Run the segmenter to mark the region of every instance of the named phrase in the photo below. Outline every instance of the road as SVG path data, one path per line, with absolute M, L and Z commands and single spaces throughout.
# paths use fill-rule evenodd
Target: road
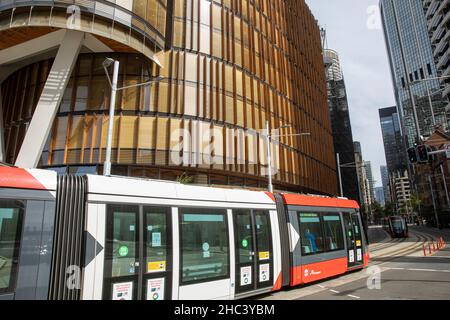
M 419 227 L 413 226 L 410 230 L 408 239 L 393 239 L 380 227 L 369 227 L 369 233 L 371 260 L 368 269 L 355 272 L 336 278 L 309 285 L 261 296 L 260 300 L 400 300 L 413 300 L 417 299 L 424 300 L 432 299 L 443 300 L 450 300 L 450 230 L 439 230 L 426 227 Z M 423 252 L 423 242 L 440 238 L 441 236 L 446 242 L 446 247 L 429 255 L 427 248 L 427 257 Z

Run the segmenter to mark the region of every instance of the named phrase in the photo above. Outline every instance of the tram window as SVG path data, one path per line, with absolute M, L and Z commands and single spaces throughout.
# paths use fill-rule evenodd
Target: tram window
M 339 215 L 322 215 L 323 222 L 323 226 L 325 239 L 325 247 L 326 251 L 344 250 L 344 243 L 342 227 L 341 220 Z
M 146 259 L 147 273 L 166 271 L 167 265 L 168 235 L 167 232 L 167 215 L 168 209 L 164 208 L 159 208 L 145 207 L 144 211 L 146 218 Z
M 226 214 L 226 210 L 180 209 L 181 217 L 181 256 L 182 274 L 181 279 L 183 283 L 202 281 L 206 281 L 219 278 L 224 278 L 229 276 L 229 251 L 228 232 Z
M 253 260 L 253 247 L 252 224 L 250 210 L 237 210 L 233 212 L 236 214 L 237 221 L 235 234 L 238 243 L 239 253 L 238 255 L 239 263 L 251 263 Z
M 301 240 L 302 254 L 307 255 L 319 253 L 324 252 L 324 245 L 322 229 L 320 218 L 319 214 L 315 213 L 299 213 L 300 228 L 301 234 Z
M 14 290 L 15 282 L 18 266 L 18 257 L 20 245 L 21 234 L 25 203 L 21 201 L 9 200 L 4 200 L 0 199 L 0 293 L 11 292 Z
M 270 224 L 269 217 L 266 212 L 262 211 L 255 211 L 256 232 L 257 236 L 257 240 L 258 260 L 266 260 L 270 258 L 271 246 Z
M 137 224 L 138 208 L 133 206 L 111 206 L 109 209 L 109 214 L 112 214 L 113 227 L 112 234 L 112 239 L 106 239 L 111 245 L 112 252 L 110 252 L 106 255 L 105 260 L 112 260 L 112 277 L 128 276 L 137 274 L 136 264 L 137 260 L 137 232 L 138 234 Z

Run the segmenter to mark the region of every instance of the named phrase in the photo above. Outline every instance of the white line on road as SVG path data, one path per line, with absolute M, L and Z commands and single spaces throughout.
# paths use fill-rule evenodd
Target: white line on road
M 340 292 L 332 289 L 328 290 L 334 293 L 339 294 Z
M 346 296 L 357 299 L 360 299 L 360 297 L 354 295 L 350 295 L 350 294 Z
M 385 271 L 391 270 L 406 271 L 411 271 L 428 272 L 441 272 L 450 273 L 450 270 L 445 270 L 431 269 L 427 269 L 409 268 L 393 268 L 387 267 Z
M 440 270 L 430 269 L 421 269 L 411 268 L 406 270 L 411 271 L 416 271 L 431 272 L 437 272 Z
M 319 287 L 323 289 L 327 288 L 326 287 L 322 285 L 318 284 L 320 285 L 316 285 Z

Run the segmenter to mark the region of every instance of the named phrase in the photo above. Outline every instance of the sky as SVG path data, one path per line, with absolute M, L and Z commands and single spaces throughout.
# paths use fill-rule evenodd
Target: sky
M 382 186 L 380 167 L 386 163 L 378 111 L 378 109 L 395 105 L 394 93 L 384 38 L 378 6 L 378 0 L 306 0 L 319 25 L 327 30 L 327 47 L 338 52 L 343 70 L 348 98 L 351 121 L 354 141 L 360 141 L 362 145 L 363 159 L 371 162 L 376 186 Z

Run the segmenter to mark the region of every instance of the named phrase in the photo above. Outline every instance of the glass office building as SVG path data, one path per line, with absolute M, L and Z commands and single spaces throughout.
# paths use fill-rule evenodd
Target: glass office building
M 324 56 L 327 68 L 328 106 L 329 104 L 330 115 L 333 133 L 334 148 L 336 153 L 339 154 L 339 159 L 341 164 L 354 164 L 355 161 L 352 130 L 351 125 L 347 95 L 343 73 L 339 59 L 339 55 L 336 51 L 329 49 L 324 49 Z M 344 167 L 341 169 L 342 177 L 342 183 L 343 195 L 348 198 L 359 201 L 360 199 L 357 171 L 355 167 Z
M 102 64 L 107 56 L 120 61 L 119 87 L 131 86 L 158 76 L 160 81 L 149 86 L 129 88 L 118 92 L 115 109 L 112 162 L 112 174 L 175 180 L 184 175 L 192 178 L 192 182 L 207 185 L 230 185 L 263 188 L 267 185 L 267 162 L 264 131 L 268 120 L 271 129 L 284 128 L 272 144 L 274 183 L 276 189 L 327 194 L 337 194 L 336 170 L 319 27 L 304 0 L 275 1 L 261 0 L 156 0 L 92 1 L 76 1 L 80 14 L 78 30 L 95 45 L 84 46 L 77 57 L 40 159 L 39 166 L 61 171 L 101 173 L 105 155 L 110 89 Z M 23 57 L 1 83 L 5 153 L 6 162 L 15 163 L 34 112 L 42 99 L 41 95 L 55 60 L 55 54 L 50 51 L 33 57 Z M 0 60 L 4 49 L 10 49 L 67 28 L 67 10 L 72 1 L 2 1 L 0 16 Z M 310 137 L 292 136 L 301 132 L 310 132 Z
M 379 114 L 382 134 L 383 138 L 386 160 L 388 173 L 391 175 L 395 172 L 399 172 L 403 173 L 407 168 L 407 162 L 405 145 L 402 134 L 399 115 L 396 107 L 394 105 L 393 107 L 383 108 L 379 110 Z
M 427 28 L 427 24 L 421 0 L 381 0 L 380 5 L 386 43 L 396 98 L 403 128 L 403 133 L 406 137 L 409 147 L 418 142 L 417 121 L 421 137 L 428 137 L 433 133 L 436 126 L 442 125 L 444 130 L 448 130 L 445 107 L 447 103 L 442 97 L 440 81 L 436 80 L 426 80 L 438 76 Z
M 450 121 L 450 0 L 422 0 L 426 17 L 428 22 L 428 29 L 436 65 L 440 77 L 442 77 L 441 82 L 443 86 L 442 95 L 448 101 L 447 108 L 447 121 Z

